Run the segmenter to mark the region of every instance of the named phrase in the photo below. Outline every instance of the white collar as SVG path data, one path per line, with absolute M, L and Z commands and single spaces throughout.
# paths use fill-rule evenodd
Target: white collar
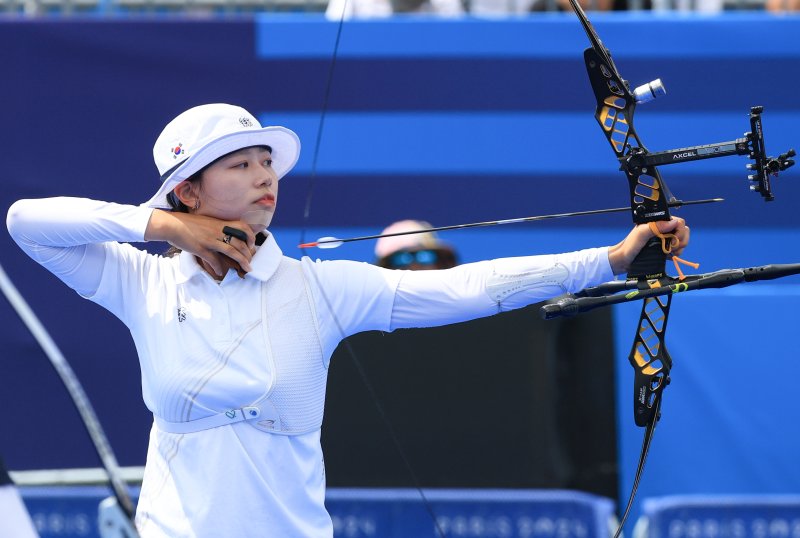
M 256 247 L 256 252 L 251 261 L 252 271 L 247 274 L 246 278 L 255 278 L 262 281 L 266 281 L 275 273 L 282 259 L 282 252 L 275 239 L 273 234 L 265 230 L 266 239 L 261 246 Z M 184 251 L 179 254 L 178 258 L 178 272 L 176 279 L 178 284 L 184 283 L 197 275 L 204 274 L 205 270 L 201 266 L 196 260 L 194 255 Z

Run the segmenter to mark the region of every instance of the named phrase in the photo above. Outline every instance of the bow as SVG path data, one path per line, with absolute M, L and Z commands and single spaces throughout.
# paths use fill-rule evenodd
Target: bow
M 34 312 L 0 265 L 0 290 L 42 349 L 61 380 L 77 410 L 106 473 L 113 495 L 100 503 L 99 516 L 101 523 L 101 531 L 104 536 L 118 535 L 133 538 L 138 536 L 134 523 L 135 507 L 127 488 L 115 455 L 93 407 L 82 385 L 68 362 Z
M 631 90 L 626 80 L 621 77 L 611 57 L 577 1 L 569 0 L 592 45 L 583 52 L 589 79 L 596 98 L 595 117 L 628 179 L 631 215 L 635 224 L 648 223 L 656 234 L 654 222 L 670 220 L 669 208 L 678 204 L 656 168 L 662 165 L 734 155 L 747 155 L 753 162 L 748 164 L 750 189 L 760 194 L 766 202 L 774 200 L 769 177 L 792 166 L 795 153 L 792 149 L 776 157 L 766 156 L 761 118 L 763 107 L 752 107 L 750 111 L 750 132 L 732 141 L 654 152 L 649 152 L 634 129 L 633 116 L 637 103 L 647 102 L 666 93 L 660 78 Z M 659 419 L 663 391 L 669 383 L 672 361 L 664 340 L 673 295 L 678 292 L 711 287 L 720 287 L 761 279 L 779 278 L 800 272 L 800 266 L 773 266 L 723 271 L 685 278 L 677 263 L 687 263 L 670 254 L 672 237 L 660 234 L 650 240 L 631 265 L 626 281 L 584 290 L 582 299 L 569 298 L 543 308 L 544 318 L 549 318 L 625 301 L 643 299 L 643 305 L 629 358 L 634 371 L 634 419 L 637 426 L 645 427 L 644 439 L 631 493 L 615 536 L 620 534 L 633 503 L 656 424 Z M 667 256 L 673 258 L 680 279 L 668 276 L 664 268 Z M 632 288 L 636 290 L 618 297 L 615 293 Z
M 770 176 L 793 165 L 793 149 L 775 158 L 766 155 L 761 118 L 762 107 L 753 107 L 750 112 L 750 131 L 744 137 L 725 142 L 656 152 L 648 151 L 633 127 L 633 114 L 637 103 L 645 102 L 665 93 L 663 85 L 657 80 L 632 90 L 618 72 L 609 54 L 576 1 L 570 0 L 592 44 L 585 52 L 587 71 L 597 100 L 596 117 L 628 180 L 630 195 L 630 210 L 634 223 L 641 224 L 670 219 L 670 208 L 691 203 L 678 201 L 669 190 L 658 169 L 662 165 L 734 155 L 748 156 L 753 162 L 749 164 L 751 189 L 768 201 L 773 199 Z M 736 279 L 729 274 L 703 280 L 693 277 L 679 281 L 667 275 L 665 265 L 671 246 L 671 238 L 667 236 L 650 241 L 633 263 L 624 289 L 633 291 L 628 300 L 644 299 L 643 308 L 629 358 L 635 370 L 634 387 L 634 416 L 637 425 L 646 428 L 642 450 L 633 488 L 620 525 L 621 529 L 630 511 L 660 410 L 662 393 L 668 383 L 672 360 L 665 346 L 664 338 L 673 294 L 724 280 L 732 285 Z M 343 20 L 340 19 L 322 109 L 312 163 L 311 180 L 302 229 L 304 237 L 309 217 L 317 162 Z M 347 239 L 325 238 L 302 246 L 337 246 L 344 242 L 375 238 L 379 236 Z M 584 293 L 609 294 L 611 289 L 601 287 Z M 351 350 L 357 369 L 364 375 L 359 362 Z M 373 390 L 368 386 L 376 405 L 380 406 Z M 735 270 L 747 275 L 756 274 L 747 270 Z M 435 522 L 435 517 L 426 501 L 427 507 Z M 446 228 L 465 227 L 474 225 L 458 225 Z M 381 410 L 390 432 L 391 427 Z

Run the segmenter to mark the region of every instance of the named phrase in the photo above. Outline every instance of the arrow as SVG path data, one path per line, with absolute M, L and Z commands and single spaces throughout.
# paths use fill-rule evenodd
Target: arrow
M 406 235 L 479 227 L 511 224 L 563 218 L 630 211 L 630 207 L 620 207 L 555 214 L 489 221 L 430 228 L 419 230 L 365 236 L 342 239 L 334 237 L 323 237 L 314 242 L 304 243 L 297 246 L 302 249 L 314 247 L 325 249 L 334 249 L 345 243 L 359 241 Z M 669 207 L 675 207 L 722 202 L 724 198 L 713 198 L 688 201 L 677 200 L 669 204 Z

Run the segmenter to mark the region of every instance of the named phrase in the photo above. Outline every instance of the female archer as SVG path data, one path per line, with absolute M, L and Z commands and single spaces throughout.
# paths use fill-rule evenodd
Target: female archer
M 294 536 L 332 537 L 332 522 L 324 506 L 325 474 L 320 435 L 329 360 L 338 343 L 347 336 L 362 331 L 443 325 L 495 314 L 602 283 L 625 271 L 652 233 L 647 226 L 635 226 L 619 244 L 569 253 L 489 260 L 442 270 L 418 271 L 392 270 L 357 262 L 297 260 L 284 256 L 269 227 L 277 205 L 279 181 L 295 166 L 300 150 L 299 138 L 289 129 L 275 126 L 264 127 L 245 109 L 225 104 L 209 104 L 186 110 L 166 126 L 154 145 L 154 158 L 163 183 L 154 196 L 141 206 L 65 197 L 17 201 L 6 217 L 9 232 L 23 250 L 82 296 L 106 308 L 130 328 L 139 356 L 144 400 L 154 419 L 135 524 L 143 537 Z M 679 254 L 688 243 L 690 232 L 681 218 L 659 223 L 660 232 L 674 234 L 673 254 Z M 161 240 L 173 245 L 173 256 L 153 255 L 128 243 Z

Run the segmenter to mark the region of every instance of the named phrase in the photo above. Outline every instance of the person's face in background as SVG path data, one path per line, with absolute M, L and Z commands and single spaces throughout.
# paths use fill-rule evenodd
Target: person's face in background
M 456 266 L 455 256 L 451 250 L 442 248 L 434 248 L 430 249 L 422 248 L 417 249 L 403 249 L 386 256 L 379 261 L 378 265 L 392 269 L 424 270 L 429 269 L 444 269 Z

